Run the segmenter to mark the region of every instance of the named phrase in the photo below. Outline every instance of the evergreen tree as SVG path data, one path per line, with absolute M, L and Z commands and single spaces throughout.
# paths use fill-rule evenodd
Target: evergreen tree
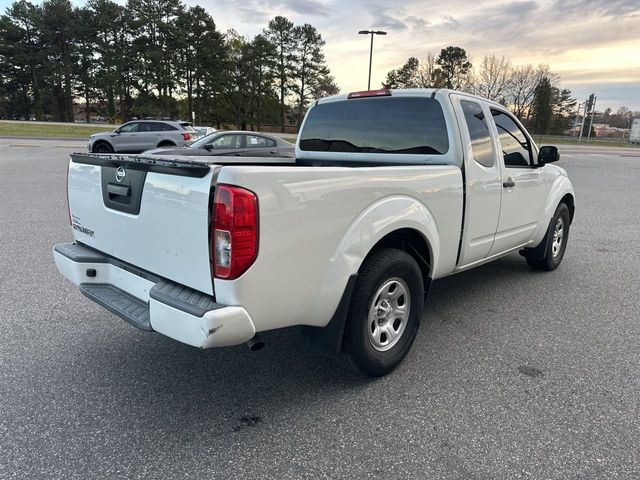
M 440 54 L 436 60 L 436 64 L 440 67 L 444 80 L 445 87 L 451 89 L 459 89 L 464 85 L 466 76 L 470 72 L 472 65 L 468 58 L 465 50 L 460 47 L 449 46 L 441 50 Z
M 538 84 L 535 90 L 535 94 L 533 107 L 534 111 L 533 122 L 533 131 L 538 134 L 544 135 L 549 134 L 552 125 L 553 115 L 552 100 L 553 102 L 553 88 L 548 77 L 543 77 Z
M 279 91 L 281 132 L 285 132 L 286 120 L 286 116 L 285 99 L 292 87 L 291 80 L 295 67 L 295 41 L 293 33 L 294 24 L 283 16 L 277 16 L 268 23 L 268 27 L 265 31 L 265 37 L 277 48 L 277 86 Z
M 296 124 L 299 126 L 301 122 L 310 98 L 312 98 L 315 86 L 323 76 L 326 76 L 328 70 L 325 63 L 325 59 L 322 49 L 325 43 L 321 36 L 313 26 L 309 24 L 303 24 L 305 25 L 293 27 L 293 36 L 296 42 L 296 49 L 297 53 L 294 57 L 294 68 L 292 78 L 292 88 L 296 97 Z

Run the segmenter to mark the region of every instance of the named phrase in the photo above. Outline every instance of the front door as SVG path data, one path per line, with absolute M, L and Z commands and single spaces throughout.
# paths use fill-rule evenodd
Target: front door
M 212 155 L 233 156 L 241 156 L 244 151 L 242 144 L 242 135 L 238 134 L 228 134 L 226 135 L 222 135 L 211 141 L 206 148 L 210 151 Z
M 534 146 L 528 135 L 515 119 L 507 112 L 497 108 L 491 107 L 491 114 L 493 121 L 492 127 L 496 129 L 498 140 L 502 153 L 502 197 L 499 224 L 490 254 L 498 254 L 527 244 L 543 217 L 546 187 L 542 171 L 534 157 Z

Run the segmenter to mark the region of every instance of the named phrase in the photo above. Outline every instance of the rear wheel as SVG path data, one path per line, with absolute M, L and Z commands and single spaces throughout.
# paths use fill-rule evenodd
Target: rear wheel
M 166 141 L 162 141 L 164 142 L 160 142 L 157 147 L 159 148 L 166 147 L 172 147 L 176 145 L 172 142 Z
M 112 153 L 113 149 L 109 143 L 105 142 L 97 142 L 93 147 L 93 149 L 92 149 L 94 153 Z
M 551 271 L 558 267 L 562 261 L 567 244 L 570 224 L 570 215 L 568 207 L 565 203 L 560 203 L 558 206 L 554 215 L 550 222 L 546 235 L 542 242 L 536 248 L 525 250 L 525 257 L 529 266 L 535 269 Z
M 372 255 L 362 267 L 359 273 L 352 297 L 344 337 L 344 349 L 352 365 L 365 374 L 372 376 L 382 376 L 393 370 L 402 360 L 409 350 L 416 336 L 423 308 L 424 291 L 422 273 L 414 258 L 400 249 L 384 249 Z

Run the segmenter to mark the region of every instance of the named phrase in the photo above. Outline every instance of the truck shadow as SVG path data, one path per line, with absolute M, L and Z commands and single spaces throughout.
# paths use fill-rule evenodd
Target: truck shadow
M 419 367 L 412 363 L 412 355 L 391 375 L 382 379 L 367 379 L 354 374 L 337 361 L 317 354 L 303 347 L 298 329 L 288 329 L 264 333 L 266 348 L 252 353 L 245 346 L 201 351 L 159 335 L 140 332 L 123 326 L 119 327 L 117 337 L 84 350 L 82 362 L 71 364 L 79 370 L 69 374 L 83 376 L 86 397 L 102 396 L 93 413 L 124 410 L 128 419 L 142 429 L 159 429 L 179 432 L 195 424 L 206 425 L 209 432 L 240 432 L 246 429 L 262 428 L 269 422 L 294 422 L 299 415 L 331 416 L 332 408 L 327 403 L 355 397 L 373 385 L 392 389 L 406 381 L 403 373 Z M 516 286 L 520 277 L 531 278 L 531 273 L 521 257 L 510 256 L 483 267 L 435 282 L 427 306 L 427 312 L 437 312 L 437 316 L 425 315 L 422 331 L 436 332 L 447 318 L 463 318 L 478 297 L 490 298 L 504 294 L 503 288 Z M 428 356 L 450 356 L 444 346 L 429 346 Z M 420 334 L 415 345 L 420 348 L 430 341 Z M 530 281 L 519 281 L 525 289 Z M 482 323 L 490 319 L 475 318 Z M 117 321 L 112 317 L 103 321 Z

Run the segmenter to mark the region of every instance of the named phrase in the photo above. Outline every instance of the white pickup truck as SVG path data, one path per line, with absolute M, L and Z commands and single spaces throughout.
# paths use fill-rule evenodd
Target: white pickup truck
M 431 281 L 477 266 L 518 250 L 533 269 L 553 270 L 561 263 L 575 209 L 574 190 L 564 169 L 548 164 L 560 159 L 556 147 L 537 147 L 521 124 L 500 104 L 456 91 L 415 89 L 358 92 L 317 100 L 307 112 L 296 146 L 296 158 L 271 159 L 242 157 L 191 158 L 126 155 L 73 154 L 69 163 L 68 182 L 69 215 L 75 241 L 53 247 L 56 266 L 83 294 L 135 326 L 203 349 L 246 343 L 254 350 L 263 345 L 258 332 L 301 325 L 305 339 L 322 350 L 341 354 L 364 373 L 377 376 L 388 373 L 402 360 L 414 341 Z

